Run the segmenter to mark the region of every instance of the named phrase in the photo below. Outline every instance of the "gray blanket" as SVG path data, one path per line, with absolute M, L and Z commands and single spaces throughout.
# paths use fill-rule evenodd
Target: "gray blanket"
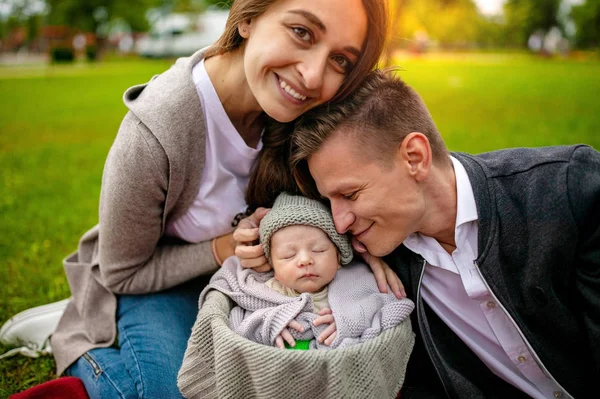
M 292 319 L 297 321 L 305 328 L 303 333 L 289 330 L 296 339 L 311 340 L 311 349 L 325 349 L 342 348 L 374 338 L 384 330 L 393 327 L 407 318 L 414 308 L 413 302 L 408 299 L 399 300 L 391 293 L 380 293 L 373 275 L 366 264 L 354 261 L 340 269 L 329 286 L 328 300 L 336 322 L 337 336 L 330 346 L 318 343 L 315 339 L 328 325 L 322 325 L 315 327 L 312 323 L 317 316 L 313 311 L 312 296 L 306 292 L 297 297 L 288 297 L 269 288 L 264 283 L 273 277 L 273 273 L 258 273 L 251 269 L 242 268 L 237 257 L 230 257 L 224 263 L 222 267 L 211 279 L 209 284 L 200 295 L 199 305 L 202 306 L 206 293 L 212 289 L 218 290 L 232 299 L 238 305 L 232 309 L 229 320 L 232 330 L 242 336 L 255 342 L 267 345 L 274 345 L 275 339 Z

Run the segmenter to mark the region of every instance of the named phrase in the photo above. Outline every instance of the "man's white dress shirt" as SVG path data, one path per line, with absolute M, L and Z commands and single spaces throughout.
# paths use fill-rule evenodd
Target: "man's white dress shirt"
M 465 343 L 489 368 L 493 373 L 534 398 L 564 398 L 569 397 L 557 382 L 544 372 L 508 314 L 490 291 L 478 269 L 476 262 L 478 251 L 478 216 L 472 187 L 465 169 L 459 161 L 451 157 L 456 177 L 457 201 L 457 210 L 455 230 L 456 249 L 450 254 L 433 238 L 416 233 L 411 235 L 404 241 L 404 245 L 410 250 L 422 256 L 426 261 L 421 286 L 421 294 L 424 300 L 432 309 Z

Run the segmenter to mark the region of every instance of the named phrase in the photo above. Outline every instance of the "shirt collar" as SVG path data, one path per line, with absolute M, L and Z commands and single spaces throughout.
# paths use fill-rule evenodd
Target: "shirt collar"
M 463 165 L 454 157 L 450 156 L 454 168 L 456 179 L 457 201 L 457 205 L 456 228 L 463 224 L 478 220 L 478 216 L 473 189 L 466 171 Z
M 450 156 L 455 173 L 457 196 L 457 212 L 455 228 L 455 239 L 459 233 L 461 225 L 478 220 L 478 216 L 476 206 L 473 190 L 465 168 L 456 158 Z M 437 266 L 441 265 L 441 260 L 438 260 L 438 250 L 442 250 L 441 246 L 431 237 L 425 236 L 418 233 L 413 233 L 405 239 L 404 244 L 408 249 L 419 254 L 425 258 L 428 262 Z

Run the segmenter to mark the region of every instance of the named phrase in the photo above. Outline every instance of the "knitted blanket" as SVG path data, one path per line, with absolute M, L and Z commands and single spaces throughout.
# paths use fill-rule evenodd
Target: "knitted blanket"
M 296 298 L 284 296 L 264 286 L 264 282 L 272 277 L 272 273 L 259 273 L 242 268 L 234 256 L 227 260 L 202 293 L 199 300 L 201 307 L 191 335 L 178 378 L 178 385 L 185 398 L 395 398 L 402 385 L 407 364 L 414 342 L 409 315 L 415 305 L 408 299 L 398 300 L 391 294 L 379 294 L 373 275 L 366 266 L 355 262 L 340 269 L 329 287 L 329 302 L 335 318 L 338 333 L 330 348 L 314 343 L 315 347 L 326 350 L 292 351 L 272 347 L 275 338 L 293 318 L 305 326 L 305 334 L 296 334 L 297 339 L 308 339 L 317 335 L 322 329 L 314 329 L 311 322 L 317 316 L 312 313 L 312 301 L 308 293 Z

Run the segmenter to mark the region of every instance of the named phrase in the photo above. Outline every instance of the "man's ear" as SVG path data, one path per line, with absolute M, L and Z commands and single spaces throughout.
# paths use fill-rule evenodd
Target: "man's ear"
M 245 39 L 248 39 L 250 35 L 251 24 L 251 20 L 249 18 L 248 20 L 241 22 L 238 26 L 238 32 L 241 37 Z
M 406 136 L 400 145 L 398 151 L 398 155 L 401 159 L 400 160 L 403 164 L 408 166 L 408 173 L 418 181 L 424 180 L 428 175 L 431 167 L 432 159 L 432 152 L 428 138 L 424 134 L 417 132 L 412 132 Z

